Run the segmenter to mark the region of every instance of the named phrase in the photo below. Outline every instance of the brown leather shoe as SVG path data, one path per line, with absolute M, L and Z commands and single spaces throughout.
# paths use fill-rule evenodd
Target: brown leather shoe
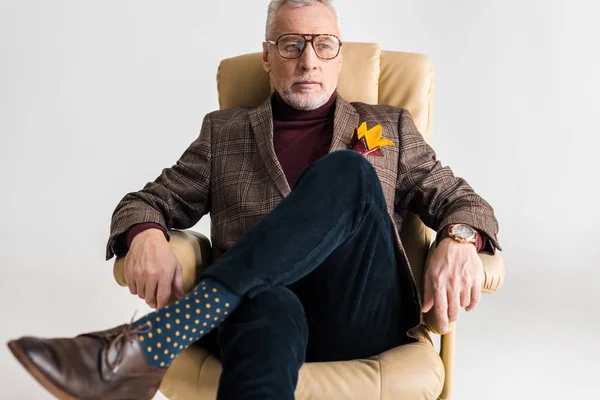
M 141 331 L 126 324 L 108 330 L 84 334 L 71 338 L 47 339 L 26 337 L 8 342 L 8 347 L 17 359 L 37 381 L 60 400 L 74 400 L 78 399 L 99 400 L 117 399 L 122 400 L 148 400 L 153 398 L 167 369 L 155 367 L 147 363 L 137 337 Z

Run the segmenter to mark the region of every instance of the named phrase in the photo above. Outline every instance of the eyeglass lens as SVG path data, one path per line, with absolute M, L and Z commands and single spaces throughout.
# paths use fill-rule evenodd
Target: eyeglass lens
M 300 56 L 307 44 L 306 40 L 303 36 L 295 35 L 283 35 L 278 42 L 278 49 L 282 57 L 287 58 L 295 58 Z M 340 45 L 338 39 L 333 36 L 327 36 L 314 36 L 312 44 L 316 53 L 320 58 L 327 59 L 335 58 L 338 54 Z

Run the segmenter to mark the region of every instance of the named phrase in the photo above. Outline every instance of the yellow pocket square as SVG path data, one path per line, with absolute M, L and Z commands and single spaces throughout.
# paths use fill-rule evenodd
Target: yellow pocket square
M 382 138 L 383 133 L 383 129 L 380 124 L 376 125 L 370 129 L 367 129 L 367 123 L 363 122 L 354 132 L 351 142 L 351 149 L 365 155 L 381 156 L 381 148 L 385 146 L 395 146 L 391 140 Z

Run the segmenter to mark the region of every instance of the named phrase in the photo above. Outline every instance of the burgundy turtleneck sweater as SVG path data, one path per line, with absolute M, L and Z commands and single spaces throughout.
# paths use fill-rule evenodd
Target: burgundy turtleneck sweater
M 273 138 L 274 150 L 291 189 L 293 189 L 299 177 L 305 168 L 328 153 L 332 139 L 337 92 L 334 92 L 330 99 L 323 105 L 317 109 L 308 111 L 297 110 L 286 103 L 276 91 L 272 97 L 273 125 Z M 142 223 L 133 226 L 124 234 L 120 236 L 121 243 L 128 249 L 134 237 L 139 233 L 150 228 L 161 229 L 166 236 L 166 231 L 161 225 L 154 223 Z M 479 252 L 485 247 L 485 238 L 479 233 L 476 247 Z M 439 239 L 448 235 L 445 227 L 440 233 Z
M 276 91 L 272 98 L 273 120 L 273 140 L 275 152 L 292 190 L 297 180 L 305 168 L 328 153 L 332 141 L 334 116 L 337 93 L 335 92 L 327 102 L 317 109 L 309 111 L 296 110 L 286 103 Z

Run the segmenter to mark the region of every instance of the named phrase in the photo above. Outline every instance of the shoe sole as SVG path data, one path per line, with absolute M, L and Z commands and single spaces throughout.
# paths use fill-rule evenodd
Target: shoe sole
M 15 357 L 38 383 L 42 385 L 49 392 L 60 400 L 81 400 L 75 397 L 74 397 L 60 388 L 55 384 L 38 368 L 35 365 L 26 355 L 22 347 L 14 340 L 7 343 L 10 350 Z

